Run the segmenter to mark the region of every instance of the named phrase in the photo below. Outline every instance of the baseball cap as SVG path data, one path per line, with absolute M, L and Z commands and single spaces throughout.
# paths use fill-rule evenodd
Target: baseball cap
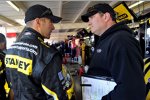
M 113 8 L 108 4 L 104 3 L 100 3 L 98 4 L 97 4 L 93 6 L 88 9 L 86 14 L 82 15 L 81 18 L 84 22 L 88 22 L 90 20 L 88 18 L 93 15 L 99 12 L 102 13 L 106 13 L 106 12 L 110 13 L 111 16 L 114 20 L 116 16 L 114 9 L 113 11 Z
M 57 23 L 61 21 L 60 20 L 63 18 L 56 16 L 54 16 L 50 8 L 48 8 L 42 5 L 37 4 L 35 5 L 34 5 L 27 9 L 26 13 L 25 14 L 25 23 L 27 23 L 27 22 L 35 19 L 36 18 L 45 18 L 43 17 L 51 19 L 53 22 L 53 23 Z

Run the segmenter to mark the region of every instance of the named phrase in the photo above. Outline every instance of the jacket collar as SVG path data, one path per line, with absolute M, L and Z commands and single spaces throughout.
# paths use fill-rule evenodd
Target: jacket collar
M 99 37 L 99 41 L 100 41 L 104 39 L 109 35 L 111 34 L 115 34 L 117 30 L 118 31 L 121 30 L 129 31 L 127 32 L 132 33 L 131 29 L 124 23 L 126 22 L 121 22 L 117 23 L 113 25 L 108 29 Z
M 38 32 L 32 28 L 28 27 L 27 27 L 25 32 L 30 32 L 35 36 L 39 38 L 40 38 L 40 40 L 44 41 L 44 39 L 42 35 Z

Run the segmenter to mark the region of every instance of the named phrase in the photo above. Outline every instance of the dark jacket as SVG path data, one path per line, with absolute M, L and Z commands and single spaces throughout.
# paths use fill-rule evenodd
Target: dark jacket
M 6 98 L 6 93 L 4 87 L 6 80 L 5 68 L 4 61 L 5 54 L 1 49 L 0 52 L 0 100 L 5 100 Z
M 112 77 L 116 83 L 117 84 L 113 91 L 111 91 L 108 95 L 104 96 L 102 100 L 145 100 L 145 88 L 143 72 L 143 60 L 141 50 L 138 42 L 132 35 L 133 32 L 128 28 L 128 26 L 123 23 L 117 23 L 104 32 L 100 37 L 97 44 L 93 57 L 91 61 L 89 71 L 88 69 L 88 74 L 98 76 L 105 76 Z
M 6 58 L 5 57 L 6 71 L 6 75 L 7 75 L 10 87 L 13 89 L 14 93 L 15 100 L 63 100 L 67 100 L 67 97 L 65 89 L 65 82 L 64 78 L 62 74 L 62 61 L 61 57 L 56 49 L 45 44 L 43 38 L 39 33 L 34 30 L 30 28 L 27 28 L 24 32 L 22 37 L 15 42 L 7 51 Z

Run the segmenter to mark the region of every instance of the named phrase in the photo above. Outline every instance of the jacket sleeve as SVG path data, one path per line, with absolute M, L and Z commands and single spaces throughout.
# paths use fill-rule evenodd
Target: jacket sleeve
M 48 65 L 46 67 L 42 73 L 41 78 L 42 87 L 47 94 L 47 98 L 54 98 L 54 100 L 68 100 L 66 92 L 64 86 L 64 78 L 62 72 L 62 65 L 61 56 L 60 58 L 58 54 L 56 54 L 52 59 Z
M 111 69 L 110 70 L 111 74 L 115 81 L 117 85 L 115 87 L 113 91 L 112 91 L 107 95 L 102 98 L 102 100 L 145 100 L 145 88 L 143 72 L 142 73 L 143 67 L 143 61 L 140 51 L 141 53 L 139 45 L 137 42 L 137 41 L 130 37 L 126 39 L 125 39 L 121 37 L 117 37 L 120 39 L 115 40 L 112 44 L 110 48 L 110 53 L 108 59 L 109 60 L 108 63 Z

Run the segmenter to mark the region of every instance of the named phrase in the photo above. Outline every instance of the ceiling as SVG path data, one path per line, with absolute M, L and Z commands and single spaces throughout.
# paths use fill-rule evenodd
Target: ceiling
M 27 9 L 28 8 L 33 5 L 38 4 L 44 5 L 51 9 L 54 15 L 55 15 L 59 16 L 63 18 L 61 22 L 57 24 L 55 24 L 56 30 L 52 32 L 54 33 L 56 33 L 51 36 L 53 39 L 62 39 L 69 34 L 74 34 L 81 28 L 86 28 L 87 26 L 87 24 L 83 23 L 81 20 L 81 15 L 85 13 L 89 7 L 95 4 L 100 3 L 107 3 L 114 7 L 116 5 L 120 3 L 121 1 L 114 0 L 112 1 L 102 1 L 94 0 L 96 1 L 88 0 L 81 1 L 73 0 L 46 0 L 48 1 L 41 0 L 43 1 L 35 0 L 33 1 L 29 0 L 25 0 L 21 1 L 15 0 L 17 1 L 11 1 L 19 8 L 19 12 L 17 11 L 13 8 L 5 1 L 0 1 L 0 25 L 5 27 L 8 29 L 14 28 L 16 32 L 21 32 L 21 31 L 24 26 L 24 14 Z M 131 9 L 138 15 L 143 14 L 150 12 L 150 3 L 149 1 L 145 1 L 145 2 Z M 129 6 L 138 1 L 126 1 L 126 4 Z M 63 35 L 61 34 L 63 36 L 60 36 L 60 33 L 65 33 Z

